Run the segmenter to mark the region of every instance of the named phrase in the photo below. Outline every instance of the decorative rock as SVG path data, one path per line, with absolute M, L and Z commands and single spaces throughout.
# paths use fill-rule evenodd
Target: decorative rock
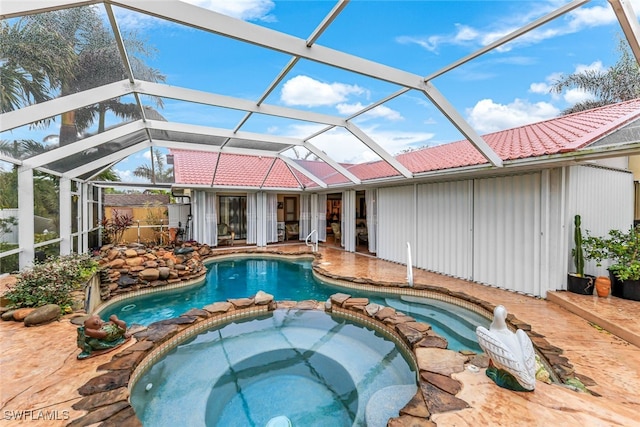
M 259 290 L 256 294 L 254 298 L 255 304 L 258 305 L 265 305 L 273 301 L 274 297 L 274 296 L 261 290 Z
M 388 420 L 387 427 L 435 427 L 436 425 L 435 423 L 427 419 L 420 418 L 407 415 L 402 415 L 399 417 L 393 418 Z
M 180 329 L 179 325 L 174 324 L 166 325 L 157 325 L 153 324 L 144 330 L 133 334 L 134 337 L 139 340 L 145 339 L 155 343 L 159 343 L 165 340 L 174 334 Z
M 143 264 L 145 268 L 156 268 L 158 267 L 158 263 L 155 261 L 147 261 Z
M 126 401 L 129 396 L 128 387 L 121 387 L 119 388 L 87 396 L 72 405 L 72 408 L 78 410 L 90 410 L 110 404 L 114 402 L 122 401 Z
M 183 314 L 181 315 L 184 316 L 191 317 L 196 316 L 194 317 L 208 318 L 210 314 L 209 312 L 203 309 L 192 308 Z
M 139 266 L 143 265 L 145 261 L 144 258 L 137 256 L 132 258 L 127 258 L 125 261 L 126 265 L 132 267 Z
M 118 286 L 124 288 L 126 288 L 136 284 L 137 280 L 128 276 L 121 276 L 118 281 Z
M 313 310 L 317 308 L 318 304 L 318 302 L 313 300 L 303 300 L 305 301 L 301 301 L 295 305 L 295 308 L 301 310 Z
M 118 269 L 125 265 L 125 260 L 120 258 L 115 258 L 117 259 L 113 259 L 109 264 L 109 267 Z
M 352 297 L 350 295 L 342 293 L 338 293 L 331 295 L 331 297 L 330 298 L 332 302 L 336 304 L 341 305 L 347 300 Z
M 410 327 L 405 324 L 396 324 L 395 328 L 405 341 L 411 346 L 412 346 L 419 341 L 423 339 L 423 334 L 419 331 Z
M 345 301 L 342 304 L 343 307 L 347 308 L 355 306 L 365 306 L 370 303 L 368 298 L 350 298 Z
M 437 335 L 433 335 L 429 334 L 416 344 L 416 347 L 431 348 L 447 349 L 448 343 L 446 339 Z
M 75 420 L 66 425 L 69 427 L 76 427 L 92 425 L 104 420 L 118 413 L 124 409 L 132 406 L 126 401 L 120 401 L 110 405 L 102 407 L 94 411 L 90 412 L 82 417 Z
M 56 320 L 60 317 L 61 313 L 61 307 L 56 304 L 48 304 L 43 306 L 39 307 L 33 311 L 25 317 L 24 322 L 25 326 L 33 326 L 45 324 Z
M 110 371 L 102 375 L 93 378 L 84 385 L 77 390 L 82 396 L 86 396 L 115 389 L 122 387 L 126 387 L 131 373 L 129 370 L 119 370 L 115 371 Z
M 136 352 L 133 352 L 125 356 L 114 358 L 109 362 L 105 364 L 98 366 L 97 370 L 106 370 L 110 371 L 126 369 L 131 369 L 135 368 L 140 361 L 145 355 L 145 352 L 140 351 Z
M 143 280 L 150 281 L 157 280 L 159 277 L 159 270 L 154 268 L 149 268 L 144 270 L 139 273 L 139 278 Z
M 169 267 L 158 267 L 159 276 L 160 277 L 158 278 L 163 280 L 169 278 L 171 270 Z
M 420 382 L 420 387 L 427 406 L 431 414 L 446 412 L 468 408 L 469 406 L 466 402 L 450 394 L 427 382 Z
M 382 321 L 387 318 L 396 315 L 396 310 L 390 307 L 384 307 L 378 311 L 375 315 L 374 317 L 377 319 Z
M 424 371 L 425 372 L 421 372 L 421 378 L 426 381 L 434 385 L 440 389 L 450 394 L 455 395 L 460 392 L 462 387 L 460 383 L 448 376 L 438 374 Z
M 228 312 L 233 306 L 230 302 L 216 302 L 216 303 L 205 306 L 203 309 L 213 314 L 217 314 L 224 313 Z
M 142 427 L 142 424 L 134 411 L 133 407 L 129 406 L 111 416 L 103 421 L 100 425 L 102 427 Z
M 245 308 L 252 306 L 254 304 L 254 300 L 250 298 L 240 298 L 236 299 L 228 299 L 227 301 L 231 303 L 236 309 Z
M 415 348 L 415 353 L 419 369 L 440 374 L 449 376 L 454 373 L 461 372 L 464 370 L 464 363 L 466 362 L 466 358 L 457 352 L 451 350 L 447 350 L 435 348 Z
M 133 258 L 138 256 L 138 252 L 136 250 L 132 249 L 128 249 L 124 251 L 124 253 L 125 257 L 129 258 Z
M 365 312 L 371 317 L 373 317 L 381 308 L 382 307 L 378 304 L 374 303 L 370 303 L 365 306 Z
M 35 310 L 35 308 L 21 308 L 13 311 L 13 320 L 20 322 L 24 321 L 24 320 L 29 314 Z
M 400 415 L 408 415 L 412 416 L 426 419 L 430 417 L 430 413 L 427 407 L 421 392 L 419 389 L 418 391 L 408 403 L 399 411 Z
M 1 319 L 4 321 L 10 321 L 14 320 L 13 315 L 15 311 L 16 310 L 10 310 L 3 313 L 2 312 Z

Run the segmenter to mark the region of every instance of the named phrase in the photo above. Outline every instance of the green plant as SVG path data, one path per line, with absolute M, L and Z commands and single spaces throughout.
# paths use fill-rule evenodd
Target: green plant
M 73 304 L 71 291 L 79 288 L 91 275 L 97 271 L 98 264 L 87 255 L 80 255 L 74 254 L 53 259 L 24 270 L 19 273 L 17 283 L 9 289 L 5 296 L 15 308 L 28 307 L 37 307 L 48 304 L 57 304 L 63 307 Z
M 584 241 L 584 250 L 587 259 L 594 260 L 599 267 L 605 259 L 612 262 L 609 268 L 619 280 L 640 280 L 640 225 L 630 228 L 628 232 L 624 232 L 620 230 L 610 230 L 607 236 L 590 236 L 587 231 L 587 237 Z
M 580 215 L 575 215 L 574 220 L 574 238 L 575 248 L 571 251 L 574 258 L 574 263 L 576 267 L 577 275 L 583 278 L 584 274 L 584 264 L 583 245 L 583 241 L 581 227 L 581 219 Z
M 120 214 L 117 210 L 113 210 L 113 215 L 111 219 L 103 218 L 101 224 L 103 232 L 103 238 L 105 239 L 105 243 L 110 243 L 117 244 L 121 242 L 124 233 L 133 223 L 133 216 L 126 214 Z

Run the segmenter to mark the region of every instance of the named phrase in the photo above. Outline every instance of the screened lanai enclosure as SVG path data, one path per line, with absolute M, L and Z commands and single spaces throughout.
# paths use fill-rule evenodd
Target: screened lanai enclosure
M 346 251 L 360 250 L 383 259 L 406 264 L 406 244 L 410 242 L 416 267 L 542 297 L 547 290 L 562 289 L 570 260 L 573 215 L 581 213 L 585 226 L 596 234 L 630 225 L 634 218 L 634 157 L 640 153 L 640 99 L 622 99 L 569 115 L 540 116 L 517 122 L 502 119 L 496 128 L 474 114 L 498 96 L 485 79 L 495 80 L 517 105 L 553 73 L 554 56 L 569 55 L 582 65 L 602 59 L 589 49 L 589 40 L 611 37 L 611 53 L 620 47 L 636 67 L 640 56 L 638 3 L 630 0 L 545 2 L 421 2 L 304 2 L 258 1 L 252 10 L 220 9 L 205 1 L 152 1 L 18 0 L 2 2 L 0 153 L 0 273 L 26 268 L 42 256 L 86 252 L 103 245 L 104 192 L 164 190 L 173 194 L 168 225 L 188 232 L 185 238 L 216 246 L 238 243 L 260 246 L 310 239 Z M 448 39 L 403 33 L 403 22 L 449 29 Z M 553 37 L 565 37 L 571 51 L 551 45 L 534 59 L 531 46 L 548 44 Z M 524 79 L 505 64 L 517 64 L 535 74 Z M 495 17 L 498 8 L 512 19 L 498 30 Z M 371 25 L 370 15 L 388 17 L 385 26 Z M 582 23 L 590 16 L 603 16 L 601 26 Z M 482 39 L 473 28 L 489 28 Z M 494 118 L 509 114 L 497 108 Z

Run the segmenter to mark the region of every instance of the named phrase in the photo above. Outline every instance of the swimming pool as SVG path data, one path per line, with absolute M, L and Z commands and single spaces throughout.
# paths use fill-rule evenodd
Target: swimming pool
M 251 320 L 237 321 L 202 333 L 179 345 L 158 361 L 138 379 L 132 389 L 130 401 L 143 425 L 264 426 L 273 418 L 285 416 L 296 426 L 364 426 L 373 415 L 385 421 L 396 414 L 417 391 L 415 370 L 394 343 L 375 330 L 323 311 L 290 309 L 274 311 Z M 385 401 L 385 408 L 366 407 L 372 395 L 390 388 L 396 393 Z
M 148 325 L 157 321 L 179 316 L 192 308 L 201 308 L 214 302 L 225 301 L 230 298 L 243 298 L 253 295 L 260 290 L 272 294 L 277 301 L 288 300 L 300 301 L 309 299 L 324 301 L 337 292 L 345 292 L 355 296 L 368 298 L 373 302 L 392 307 L 431 325 L 433 330 L 447 339 L 451 350 L 469 350 L 481 352 L 475 336 L 475 328 L 479 325 L 489 327 L 490 320 L 478 314 L 452 304 L 423 298 L 405 297 L 382 292 L 346 291 L 341 287 L 320 281 L 313 274 L 311 260 L 290 260 L 281 258 L 265 257 L 259 258 L 254 256 L 223 259 L 207 263 L 207 272 L 205 281 L 201 284 L 167 291 L 158 292 L 123 300 L 108 306 L 98 314 L 107 319 L 111 314 L 115 314 L 129 325 L 135 324 Z

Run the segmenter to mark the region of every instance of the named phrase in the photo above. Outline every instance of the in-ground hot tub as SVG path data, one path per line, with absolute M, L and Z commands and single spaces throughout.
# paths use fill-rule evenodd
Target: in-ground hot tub
M 170 351 L 139 377 L 132 389 L 131 402 L 144 425 L 235 426 L 266 426 L 270 420 L 288 418 L 294 426 L 364 426 L 367 402 L 376 391 L 393 386 L 416 386 L 416 374 L 412 359 L 382 333 L 338 316 L 315 310 L 286 310 L 280 309 L 258 318 L 239 321 L 201 333 Z M 389 408 L 395 414 L 401 408 Z M 400 407 L 407 403 L 405 398 Z

